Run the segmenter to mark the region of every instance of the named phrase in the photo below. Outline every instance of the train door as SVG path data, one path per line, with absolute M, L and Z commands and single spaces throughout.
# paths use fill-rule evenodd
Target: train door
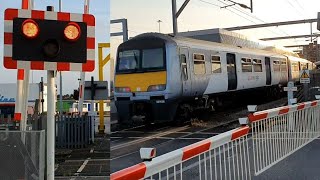
M 266 85 L 271 85 L 271 68 L 270 61 L 270 57 L 265 57 L 265 62 L 266 76 Z
M 235 54 L 229 53 L 226 54 L 227 61 L 227 65 L 228 81 L 228 90 L 235 90 L 237 87 L 237 81 L 236 64 L 236 58 Z
M 190 64 L 189 53 L 189 49 L 187 48 L 180 48 L 180 61 L 181 73 L 182 87 L 182 92 L 183 96 L 190 96 L 191 94 L 191 89 L 192 83 L 190 75 Z

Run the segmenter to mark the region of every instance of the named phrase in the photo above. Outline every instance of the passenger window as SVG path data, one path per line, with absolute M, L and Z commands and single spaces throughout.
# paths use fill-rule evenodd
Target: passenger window
M 275 72 L 280 72 L 280 61 L 278 60 L 274 60 L 273 63 L 273 68 Z
M 262 61 L 259 59 L 253 59 L 253 64 L 254 72 L 262 72 Z
M 188 73 L 187 68 L 186 55 L 185 54 L 181 54 L 180 57 L 181 64 L 181 68 L 183 75 L 184 80 L 188 80 Z
M 292 71 L 296 72 L 299 71 L 299 67 L 298 63 L 292 63 L 291 68 L 292 66 Z
M 199 74 L 204 74 L 206 73 L 205 64 L 205 59 L 204 55 L 200 54 L 195 54 L 193 55 L 194 69 L 194 74 L 198 75 Z
M 220 57 L 218 56 L 211 56 L 211 61 L 212 73 L 221 73 L 221 64 Z
M 303 64 L 305 63 L 301 63 L 301 69 L 303 70 L 307 70 L 308 69 L 307 64 L 308 63 Z
M 287 70 L 287 65 L 285 60 L 281 61 L 281 70 L 282 72 L 286 72 Z
M 243 58 L 241 59 L 242 67 L 242 72 L 252 72 L 252 64 L 251 59 L 247 58 Z

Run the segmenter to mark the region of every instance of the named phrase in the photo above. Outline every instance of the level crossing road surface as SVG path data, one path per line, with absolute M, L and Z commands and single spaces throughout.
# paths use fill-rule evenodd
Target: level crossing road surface
M 103 135 L 96 134 L 95 143 L 87 148 L 81 149 L 56 149 L 56 160 L 55 171 L 56 179 L 75 179 L 73 180 L 82 179 L 89 179 L 96 180 L 103 179 L 109 179 L 110 171 L 109 172 L 110 166 L 110 150 L 109 133 L 111 132 L 106 130 L 107 133 Z M 110 118 L 108 117 L 105 122 L 106 122 L 105 126 L 107 127 L 109 122 L 110 122 Z M 96 121 L 96 128 L 99 123 L 100 122 Z

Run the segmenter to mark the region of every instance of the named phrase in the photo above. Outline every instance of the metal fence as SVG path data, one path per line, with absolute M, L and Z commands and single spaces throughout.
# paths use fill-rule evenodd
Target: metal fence
M 249 120 L 251 121 L 252 129 L 253 153 L 255 175 L 258 175 L 268 169 L 275 164 L 296 151 L 304 146 L 316 138 L 320 136 L 320 108 L 319 101 L 311 101 L 313 102 L 308 102 L 269 110 L 255 113 L 249 116 Z
M 57 115 L 56 118 L 56 147 L 59 148 L 69 148 L 67 149 L 76 148 L 83 148 L 88 146 L 93 140 L 94 133 L 91 132 L 95 130 L 92 128 L 94 119 L 88 116 L 63 116 Z
M 249 153 L 247 137 L 249 129 L 248 125 L 221 134 L 180 149 L 176 150 L 153 159 L 149 162 L 144 162 L 112 174 L 111 177 L 112 180 L 128 179 L 132 180 L 141 179 L 152 179 L 156 180 L 165 179 L 169 180 L 172 179 L 176 180 L 193 179 L 216 179 L 214 180 L 229 179 L 246 180 L 251 179 L 250 170 Z
M 29 180 L 44 180 L 45 164 L 45 131 L 18 131 L 0 130 L 0 157 L 1 161 L 0 166 L 0 180 L 24 179 Z

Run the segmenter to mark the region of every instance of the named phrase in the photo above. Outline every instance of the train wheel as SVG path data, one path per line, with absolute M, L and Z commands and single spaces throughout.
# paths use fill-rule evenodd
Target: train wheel
M 151 114 L 150 113 L 146 113 L 148 114 L 145 114 L 144 121 L 144 125 L 148 128 L 152 127 L 154 123 L 154 120 Z
M 174 119 L 174 124 L 178 126 L 180 126 L 184 124 L 186 122 L 190 122 L 191 120 L 191 115 L 192 115 L 190 106 L 186 104 L 179 106 L 177 110 L 176 115 Z
M 280 88 L 276 87 L 274 89 L 274 95 L 275 99 L 279 99 L 280 97 Z

